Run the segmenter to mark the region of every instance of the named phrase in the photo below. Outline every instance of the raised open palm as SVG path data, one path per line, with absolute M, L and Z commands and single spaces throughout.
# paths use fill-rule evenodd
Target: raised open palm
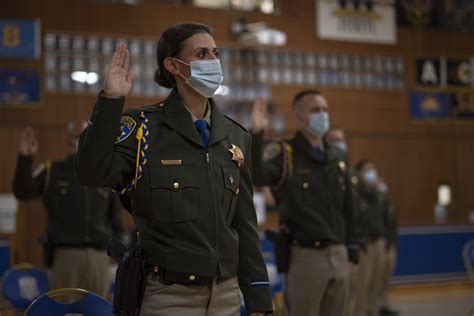
M 270 118 L 266 108 L 267 107 L 265 99 L 262 97 L 258 97 L 254 102 L 254 103 L 251 115 L 251 126 L 252 132 L 256 133 L 261 131 L 267 128 L 270 122 Z
M 106 96 L 116 98 L 123 97 L 128 95 L 131 89 L 133 78 L 133 73 L 129 69 L 129 51 L 124 43 L 118 45 L 114 53 L 113 52 L 112 60 L 110 64 L 108 69 L 104 87 L 104 91 Z
M 39 145 L 37 140 L 35 136 L 34 130 L 30 127 L 28 127 L 23 130 L 19 145 L 19 150 L 22 155 L 35 155 L 37 154 Z

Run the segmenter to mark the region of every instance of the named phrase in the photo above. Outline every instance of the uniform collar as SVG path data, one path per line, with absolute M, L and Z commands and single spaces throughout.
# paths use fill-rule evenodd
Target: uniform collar
M 175 87 L 163 103 L 164 117 L 164 123 L 189 140 L 203 147 L 203 145 L 198 132 L 195 127 L 190 113 L 183 102 L 176 88 Z M 230 133 L 232 124 L 229 121 L 215 104 L 213 98 L 208 99 L 209 108 L 207 113 L 210 117 L 209 123 L 212 127 L 210 135 L 209 147 L 223 139 Z
M 204 117 L 200 119 L 204 119 L 208 124 L 210 127 L 211 121 L 211 109 L 210 105 L 209 100 L 207 100 L 206 105 L 206 111 Z M 186 110 L 190 113 L 193 123 L 197 121 L 198 119 L 190 109 L 189 107 L 185 105 Z
M 320 162 L 318 158 L 315 154 L 314 149 L 311 144 L 306 137 L 301 131 L 297 131 L 293 140 L 295 147 L 295 151 L 303 152 L 311 158 Z M 340 160 L 336 150 L 333 146 L 329 144 L 325 138 L 323 138 L 323 142 L 324 152 L 326 156 L 326 164 L 333 161 Z

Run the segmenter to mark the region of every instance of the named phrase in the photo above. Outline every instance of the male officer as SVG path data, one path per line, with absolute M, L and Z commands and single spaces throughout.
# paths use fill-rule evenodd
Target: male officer
M 364 237 L 367 241 L 365 249 L 366 255 L 361 257 L 359 268 L 357 272 L 358 289 L 356 298 L 355 315 L 360 316 L 377 316 L 381 307 L 381 295 L 383 288 L 383 283 L 384 264 L 386 249 L 386 242 L 385 238 L 387 222 L 387 204 L 384 195 L 380 194 L 376 189 L 378 178 L 378 174 L 374 163 L 369 160 L 361 160 L 356 165 L 356 171 L 359 179 L 359 183 L 356 191 L 359 216 L 357 226 L 364 230 L 359 234 Z
M 366 245 L 367 241 L 367 237 L 362 235 L 366 232 L 365 226 L 365 222 L 360 221 L 359 209 L 357 200 L 359 195 L 357 193 L 358 178 L 354 168 L 349 167 L 348 170 L 349 177 L 353 186 L 352 189 L 354 196 L 354 211 L 356 239 L 359 246 L 359 262 L 364 260 Z M 338 148 L 348 155 L 348 147 L 345 132 L 339 127 L 332 125 L 326 135 L 326 140 L 332 145 Z M 348 308 L 346 316 L 350 316 L 353 315 L 357 297 L 360 289 L 359 274 L 357 269 L 352 269 L 350 279 L 350 295 Z
M 380 311 L 380 316 L 394 316 L 398 315 L 398 312 L 390 307 L 389 298 L 389 293 L 390 281 L 394 268 L 395 268 L 398 238 L 397 233 L 398 226 L 396 208 L 394 204 L 389 197 L 389 189 L 387 184 L 381 177 L 377 184 L 377 190 L 384 198 L 387 208 L 387 222 L 385 234 L 386 243 L 386 252 L 383 269 L 383 282 L 382 280 L 383 289 L 381 293 L 381 301 L 382 303 Z
M 33 159 L 38 151 L 38 142 L 34 134 L 33 129 L 29 127 L 25 129 L 21 138 L 16 170 L 13 182 L 13 191 L 18 200 L 31 200 L 41 197 L 44 205 L 47 210 L 47 236 L 45 256 L 52 256 L 44 259 L 51 262 L 51 288 L 83 288 L 103 296 L 107 296 L 109 285 L 109 260 L 105 252 L 108 241 L 112 236 L 120 238 L 122 233 L 122 224 L 119 213 L 121 206 L 117 196 L 107 188 L 90 188 L 84 187 L 77 182 L 74 173 L 74 159 L 77 148 L 78 137 L 86 122 L 69 122 L 67 132 L 67 138 L 70 152 L 65 159 L 40 164 L 36 170 L 32 171 Z
M 299 93 L 293 99 L 293 110 L 297 118 L 298 130 L 292 139 L 288 141 L 270 143 L 263 151 L 263 131 L 269 123 L 264 103 L 256 102 L 252 115 L 253 142 L 252 146 L 253 174 L 255 185 L 272 185 L 281 213 L 281 223 L 289 229 L 293 237 L 293 243 L 286 288 L 288 307 L 291 316 L 340 316 L 345 314 L 348 296 L 349 276 L 349 263 L 348 256 L 353 263 L 357 263 L 357 246 L 353 240 L 353 205 L 350 180 L 347 173 L 347 164 L 344 153 L 330 144 L 323 138 L 329 127 L 328 103 L 318 90 L 307 90 Z

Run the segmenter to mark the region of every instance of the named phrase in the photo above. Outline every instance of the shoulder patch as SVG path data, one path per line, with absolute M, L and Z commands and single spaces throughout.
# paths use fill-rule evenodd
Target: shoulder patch
M 33 171 L 32 176 L 34 178 L 35 178 L 42 174 L 44 171 L 48 171 L 50 163 L 48 162 L 44 163 L 40 163 L 37 168 Z
M 263 150 L 263 156 L 262 158 L 264 162 L 267 162 L 272 160 L 278 157 L 282 152 L 282 146 L 280 143 L 276 142 L 270 142 L 272 143 L 267 144 Z
M 129 116 L 124 115 L 121 119 L 120 132 L 120 133 L 115 142 L 115 144 L 117 144 L 125 140 L 130 136 L 137 125 L 136 121 Z

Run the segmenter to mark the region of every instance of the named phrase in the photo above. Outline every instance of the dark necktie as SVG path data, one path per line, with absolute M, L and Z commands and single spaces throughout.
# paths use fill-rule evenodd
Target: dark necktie
M 315 155 L 321 163 L 324 163 L 325 161 L 325 155 L 323 151 L 318 147 L 317 146 L 314 150 Z
M 207 128 L 208 124 L 206 120 L 202 119 L 198 119 L 200 120 L 196 120 L 194 123 L 198 131 L 202 142 L 205 148 L 208 149 L 208 145 L 209 139 L 207 132 Z

